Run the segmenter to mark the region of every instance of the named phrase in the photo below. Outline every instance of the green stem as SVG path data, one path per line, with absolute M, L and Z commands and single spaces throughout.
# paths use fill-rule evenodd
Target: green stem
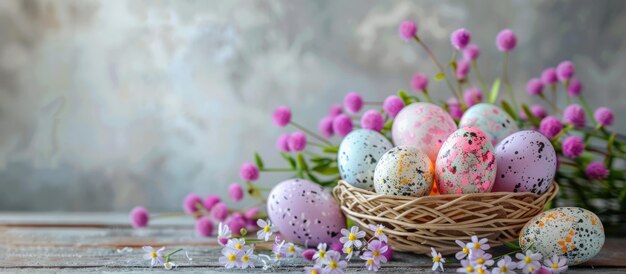
M 452 92 L 455 97 L 460 98 L 456 91 L 450 82 L 448 78 L 445 73 L 443 66 L 441 65 L 428 46 L 416 36 L 414 36 L 414 40 L 425 50 L 433 62 L 437 67 L 439 71 L 444 77 L 444 79 L 449 88 Z
M 183 248 L 178 248 L 180 249 L 177 249 L 171 252 L 164 257 L 167 257 L 168 258 L 173 255 L 183 250 Z
M 568 125 L 560 131 L 557 135 L 552 138 L 553 141 L 557 141 L 560 137 L 568 131 L 573 128 L 573 125 Z
M 476 77 L 484 92 L 488 92 L 488 90 L 486 84 L 483 79 L 478 66 L 476 60 L 472 60 L 471 62 L 472 70 L 475 71 L 476 75 Z
M 551 106 L 555 112 L 560 113 L 561 113 L 561 111 L 557 105 L 556 106 L 555 102 L 547 99 L 544 94 L 540 94 L 539 97 Z
M 332 145 L 332 143 L 327 140 L 323 137 L 322 137 L 311 131 L 302 126 L 295 122 L 291 121 L 290 124 L 291 124 L 295 127 L 305 132 L 316 139 L 328 145 Z
M 286 168 L 262 168 L 264 169 L 260 169 L 260 171 L 269 172 L 290 172 L 294 171 L 294 169 Z
M 504 53 L 503 72 L 503 80 L 507 91 L 511 100 L 514 110 L 514 119 L 517 119 L 517 116 L 519 112 L 517 102 L 513 92 L 512 87 L 509 80 L 508 69 L 509 56 L 508 52 Z
M 433 101 L 431 97 L 429 95 L 426 89 L 423 94 L 427 101 L 431 103 L 433 103 Z
M 581 94 L 578 98 L 582 105 L 585 111 L 590 119 L 593 119 L 593 113 L 589 105 L 582 95 Z

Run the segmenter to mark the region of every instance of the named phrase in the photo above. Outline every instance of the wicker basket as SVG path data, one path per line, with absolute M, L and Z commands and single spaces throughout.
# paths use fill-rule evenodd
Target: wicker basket
M 546 204 L 554 198 L 559 189 L 555 181 L 545 194 L 499 192 L 491 193 L 461 194 L 448 194 L 422 197 L 418 198 L 399 196 L 386 196 L 352 186 L 344 181 L 339 181 L 338 185 L 333 189 L 333 194 L 338 200 L 345 215 L 371 235 L 371 231 L 366 229 L 368 224 L 383 224 L 386 228 L 385 232 L 394 251 L 429 254 L 431 247 L 444 254 L 451 254 L 459 251 L 459 247 L 453 240 L 468 241 L 472 235 L 476 235 L 480 238 L 488 238 L 491 246 L 498 246 L 517 238 L 522 227 L 533 217 L 542 212 Z

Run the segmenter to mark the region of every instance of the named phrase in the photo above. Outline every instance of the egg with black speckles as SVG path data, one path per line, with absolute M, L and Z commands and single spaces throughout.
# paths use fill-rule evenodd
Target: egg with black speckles
M 548 139 L 542 133 L 532 130 L 525 130 L 513 134 L 504 139 L 496 146 L 495 151 L 497 167 L 497 173 L 495 183 L 492 192 L 531 192 L 537 194 L 542 194 L 546 192 L 553 182 L 557 166 L 557 157 L 554 148 Z
M 552 209 L 544 212 L 531 219 L 522 229 L 520 233 L 519 242 L 522 250 L 529 250 L 540 253 L 546 258 L 550 258 L 555 255 L 567 257 L 567 265 L 576 265 L 585 262 L 597 255 L 600 251 L 605 241 L 604 228 L 599 218 L 592 212 L 583 208 L 573 207 L 563 207 Z
M 474 127 L 479 129 L 485 133 L 490 139 L 493 146 L 495 146 L 499 141 L 513 133 L 518 131 L 519 129 L 515 121 L 510 115 L 500 108 L 492 104 L 484 103 L 480 103 L 469 108 L 463 115 L 459 123 L 459 128 L 466 127 Z
M 303 179 L 291 179 L 282 182 L 275 186 L 270 193 L 267 200 L 267 209 L 268 215 L 271 221 L 279 230 L 284 240 L 296 242 L 303 244 L 307 243 L 314 246 L 320 243 L 329 243 L 338 238 L 341 229 L 345 228 L 346 220 L 339 206 L 333 196 L 319 185 Z
M 493 187 L 496 174 L 496 167 L 494 151 L 493 147 L 488 137 L 481 130 L 471 127 L 466 127 L 457 130 L 448 137 L 441 148 L 436 161 L 435 170 L 437 178 L 437 188 L 441 194 L 454 194 L 477 193 L 489 192 Z
M 374 172 L 379 158 L 387 151 L 393 147 L 390 141 L 384 136 L 378 132 L 365 129 L 360 129 L 353 131 L 344 138 L 339 146 L 337 163 L 341 176 L 345 181 L 353 186 L 372 191 L 374 190 Z
M 380 159 L 376 167 L 374 177 L 374 186 L 377 193 L 388 195 L 421 197 L 427 195 L 431 192 L 434 175 L 433 166 L 427 154 L 416 148 L 408 146 L 400 146 L 393 148 L 385 153 Z
M 418 148 L 428 155 L 433 163 L 436 159 L 438 151 L 445 140 L 449 135 L 457 129 L 457 125 L 449 114 L 439 106 L 430 103 L 422 102 L 417 102 L 403 108 L 394 119 L 392 127 L 392 135 L 393 141 L 396 146 L 410 146 Z

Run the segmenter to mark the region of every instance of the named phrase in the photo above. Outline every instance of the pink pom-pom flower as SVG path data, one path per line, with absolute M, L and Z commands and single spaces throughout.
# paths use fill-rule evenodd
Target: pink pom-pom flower
M 210 211 L 213 207 L 213 206 L 221 201 L 220 197 L 216 195 L 209 195 L 204 199 L 204 203 L 203 203 L 206 210 Z
M 313 256 L 318 252 L 314 249 L 308 249 L 302 252 L 302 256 L 305 260 L 309 261 L 313 261 Z
M 556 71 L 558 79 L 563 82 L 572 78 L 575 72 L 575 68 L 574 64 L 570 61 L 562 61 L 557 67 Z
M 303 151 L 306 147 L 307 142 L 307 138 L 305 134 L 301 132 L 297 131 L 291 134 L 289 138 L 289 147 L 291 151 L 295 151 L 298 152 Z
M 539 131 L 543 134 L 548 138 L 552 138 L 556 136 L 563 129 L 563 125 L 562 124 L 558 118 L 554 116 L 548 116 L 544 118 L 543 118 L 540 124 Z
M 352 131 L 353 127 L 352 121 L 351 121 L 350 117 L 344 114 L 339 115 L 333 119 L 333 131 L 338 135 L 341 137 L 344 137 Z
M 228 209 L 226 205 L 224 203 L 220 202 L 219 201 L 211 210 L 211 215 L 216 219 L 220 221 L 224 221 L 226 218 L 228 214 Z
M 585 174 L 586 174 L 588 178 L 598 180 L 606 179 L 609 175 L 609 171 L 606 167 L 603 162 L 593 162 L 589 164 L 588 164 L 586 168 L 585 169 Z
M 196 234 L 199 236 L 204 237 L 208 237 L 212 235 L 214 229 L 214 225 L 212 221 L 205 217 L 200 217 L 196 222 L 195 226 Z
M 465 60 L 472 61 L 478 59 L 478 58 L 480 55 L 480 50 L 478 46 L 474 44 L 469 44 L 463 51 L 463 56 Z
M 498 49 L 502 52 L 508 52 L 512 50 L 516 47 L 517 43 L 517 38 L 515 34 L 512 30 L 508 29 L 505 29 L 500 32 L 499 33 L 496 38 L 496 45 Z
M 203 202 L 201 197 L 198 195 L 194 193 L 190 193 L 184 198 L 183 203 L 183 207 L 184 211 L 188 214 L 192 214 L 196 213 L 199 209 L 198 210 L 198 205 L 203 206 Z
M 585 112 L 583 108 L 580 105 L 576 104 L 572 104 L 567 107 L 564 111 L 563 116 L 565 122 L 573 125 L 578 128 L 582 127 L 584 126 L 586 121 Z
M 482 91 L 478 88 L 471 88 L 466 90 L 465 90 L 463 95 L 464 99 L 465 102 L 468 107 L 479 103 L 483 100 L 483 96 Z
M 254 181 L 258 180 L 259 176 L 259 170 L 257 166 L 251 163 L 243 163 L 240 169 L 240 178 L 244 181 Z
M 291 111 L 288 107 L 284 106 L 280 106 L 275 109 L 275 110 L 272 116 L 273 121 L 277 126 L 282 127 L 283 127 L 290 123 L 291 119 Z
M 344 98 L 344 106 L 347 111 L 351 113 L 358 113 L 361 109 L 363 105 L 363 100 L 361 95 L 357 92 L 349 92 Z
M 258 207 L 253 207 L 245 211 L 243 216 L 247 219 L 253 219 L 257 217 L 260 211 Z
M 582 91 L 583 87 L 582 83 L 577 79 L 576 80 L 575 78 L 570 81 L 567 88 L 567 92 L 570 97 L 574 97 L 579 96 Z
M 456 98 L 452 97 L 451 97 L 446 102 L 448 106 L 449 112 L 452 118 L 456 119 L 460 119 L 462 116 L 464 112 L 463 111 L 460 104 Z
M 556 73 L 556 69 L 554 68 L 547 68 L 542 72 L 541 77 L 542 82 L 546 85 L 552 85 L 557 83 L 558 82 L 558 78 Z
M 563 141 L 562 146 L 563 154 L 567 157 L 571 158 L 575 158 L 579 156 L 583 153 L 585 145 L 581 137 L 575 136 L 569 136 Z
M 530 111 L 532 114 L 532 115 L 541 119 L 545 118 L 547 115 L 547 113 L 545 109 L 542 105 L 535 104 L 530 107 Z
M 594 113 L 594 117 L 595 119 L 600 125 L 605 126 L 609 126 L 613 124 L 614 119 L 614 115 L 612 110 L 606 107 L 601 107 L 597 109 L 596 109 Z
M 240 234 L 241 229 L 246 227 L 247 223 L 245 219 L 242 215 L 238 214 L 233 214 L 229 220 L 226 223 L 234 234 Z
M 461 50 L 465 48 L 469 43 L 471 40 L 471 33 L 464 28 L 463 28 L 455 30 L 451 35 L 450 38 L 452 46 L 457 50 Z
M 407 40 L 407 41 L 412 39 L 416 36 L 417 30 L 417 26 L 415 22 L 407 20 L 404 20 L 399 26 L 399 33 L 402 38 L 402 39 Z
M 369 129 L 375 131 L 379 131 L 383 129 L 384 125 L 384 120 L 382 116 L 379 111 L 373 110 L 368 110 L 368 111 L 364 113 L 361 119 L 361 127 L 365 129 Z
M 464 59 L 462 60 L 457 61 L 456 73 L 456 77 L 460 80 L 464 80 L 468 75 L 470 70 L 470 62 Z
M 411 79 L 411 88 L 415 91 L 420 91 L 422 92 L 426 91 L 428 84 L 428 79 L 427 75 L 417 72 L 419 73 L 415 73 Z
M 318 128 L 318 129 L 323 136 L 329 138 L 327 137 L 332 137 L 334 133 L 333 128 L 333 117 L 329 116 L 323 118 L 319 121 Z
M 342 113 L 342 108 L 340 104 L 333 104 L 330 108 L 328 112 L 328 116 L 330 117 L 334 117 Z
M 383 108 L 385 112 L 388 115 L 393 118 L 404 108 L 404 103 L 401 98 L 395 95 L 392 95 L 387 97 L 383 103 Z
M 147 209 L 143 207 L 139 206 L 137 206 L 132 209 L 130 213 L 130 218 L 131 224 L 133 228 L 143 228 L 147 226 L 149 222 L 149 213 Z
M 287 133 L 282 133 L 278 138 L 276 142 L 276 147 L 279 151 L 284 152 L 290 152 L 289 143 L 289 139 L 290 135 Z
M 543 83 L 540 79 L 536 78 L 533 78 L 529 80 L 527 84 L 527 92 L 531 95 L 540 95 L 543 93 L 543 89 L 544 87 Z
M 228 194 L 231 199 L 236 202 L 238 202 L 242 200 L 244 196 L 244 191 L 241 185 L 237 183 L 233 183 L 229 185 L 228 190 Z

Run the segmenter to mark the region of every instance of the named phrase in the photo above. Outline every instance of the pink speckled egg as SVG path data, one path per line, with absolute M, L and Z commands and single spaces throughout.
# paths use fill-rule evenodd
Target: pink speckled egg
M 489 192 L 493 187 L 496 174 L 496 165 L 495 161 L 494 150 L 489 139 L 481 130 L 471 127 L 468 127 L 459 129 L 450 135 L 439 151 L 436 163 L 437 187 L 441 194 L 456 194 Z
M 552 183 L 554 178 L 557 166 L 557 159 L 555 151 L 549 140 L 542 134 L 533 130 L 525 130 L 513 134 L 502 140 L 496 147 L 495 151 L 497 167 L 497 174 L 493 192 L 529 192 L 540 194 L 546 192 Z
M 513 133 L 518 131 L 519 129 L 512 117 L 499 107 L 492 104 L 484 103 L 480 103 L 469 108 L 463 115 L 459 123 L 459 128 L 466 127 L 474 127 L 479 129 L 485 133 L 490 139 L 493 146 L 494 146 L 501 140 Z
M 392 131 L 393 142 L 397 146 L 410 146 L 418 148 L 427 154 L 431 161 L 435 161 L 440 148 L 443 143 L 448 136 L 458 128 L 451 116 L 443 109 L 433 104 L 422 102 L 418 102 L 405 107 L 398 114 L 393 122 Z
M 271 221 L 279 230 L 284 240 L 296 242 L 303 244 L 307 243 L 314 246 L 321 242 L 329 243 L 339 235 L 342 228 L 345 228 L 346 222 L 345 218 L 334 198 L 319 185 L 303 179 L 291 179 L 282 182 L 275 186 L 270 193 L 268 198 L 267 205 L 268 214 Z

